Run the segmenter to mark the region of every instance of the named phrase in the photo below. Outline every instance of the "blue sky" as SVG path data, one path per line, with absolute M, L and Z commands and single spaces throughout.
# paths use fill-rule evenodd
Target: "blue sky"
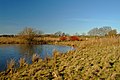
M 54 33 L 58 31 L 62 31 L 66 33 L 73 34 L 77 33 L 76 32 L 80 34 L 84 32 L 86 33 L 91 29 L 97 27 L 107 26 L 111 26 L 113 29 L 117 29 L 118 32 L 120 32 L 120 0 L 0 0 L 0 34 L 16 34 L 23 29 L 25 28 L 23 27 L 32 27 L 38 30 L 42 30 L 45 33 Z

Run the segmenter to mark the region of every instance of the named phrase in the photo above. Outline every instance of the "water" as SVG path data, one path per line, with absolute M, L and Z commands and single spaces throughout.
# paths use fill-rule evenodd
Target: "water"
M 73 50 L 73 48 L 68 46 L 64 46 L 50 45 L 24 45 L 26 44 L 20 45 L 8 45 L 4 44 L 6 45 L 0 45 L 0 71 L 2 71 L 6 70 L 7 64 L 8 61 L 9 63 L 10 59 L 14 59 L 18 64 L 19 59 L 21 58 L 25 58 L 27 62 L 27 63 L 31 63 L 31 59 L 33 54 L 35 53 L 39 54 L 42 59 L 43 59 L 47 56 L 52 57 L 52 54 L 54 50 L 56 50 L 60 52 L 64 53 L 70 50 Z

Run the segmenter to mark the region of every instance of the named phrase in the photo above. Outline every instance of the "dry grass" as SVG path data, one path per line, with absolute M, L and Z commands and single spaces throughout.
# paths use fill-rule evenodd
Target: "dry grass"
M 11 59 L 10 62 L 7 62 L 7 69 L 11 69 L 15 67 L 15 60 L 13 59 Z
M 34 62 L 38 62 L 38 61 L 40 57 L 38 54 L 33 54 L 32 59 L 33 64 Z
M 7 67 L 6 74 L 10 74 L 8 73 L 12 74 L 15 70 L 15 61 L 16 60 L 12 59 L 8 62 L 7 63 Z
M 25 58 L 20 58 L 19 63 L 20 67 L 23 67 L 27 65 L 26 60 L 25 62 Z
M 45 80 L 66 80 L 105 80 L 119 80 L 120 78 L 120 38 L 90 38 L 86 41 L 75 41 L 61 42 L 57 42 L 57 44 L 62 45 L 74 45 L 76 46 L 76 50 L 72 51 L 69 51 L 65 54 L 63 54 L 59 55 L 58 52 L 55 51 L 53 55 L 54 55 L 53 58 L 49 59 L 47 63 L 45 62 L 47 61 L 38 60 L 38 62 L 32 64 L 26 68 L 24 68 L 24 67 L 17 70 L 17 71 L 10 75 L 9 74 L 5 75 L 2 74 L 5 72 L 1 72 L 0 75 L 0 79 L 9 79 L 7 78 L 13 79 L 13 76 L 17 76 L 17 79 L 22 79 Z M 36 56 L 35 54 L 34 56 Z
M 25 40 L 22 39 L 18 37 L 0 37 L 0 44 L 21 44 L 25 43 Z
M 24 44 L 28 43 L 28 41 L 21 37 L 0 37 L 0 44 Z M 59 38 L 47 37 L 37 37 L 34 39 L 35 40 L 30 43 L 35 44 L 41 44 L 46 42 L 59 41 Z
M 39 37 L 35 39 L 37 40 L 43 40 L 50 41 L 48 40 L 53 41 L 59 41 L 59 36 L 58 38 L 52 37 L 45 37 L 39 38 Z

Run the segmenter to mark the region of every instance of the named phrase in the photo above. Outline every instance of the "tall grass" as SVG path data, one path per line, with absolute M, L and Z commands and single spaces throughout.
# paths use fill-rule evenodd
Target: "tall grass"
M 7 78 L 8 77 L 11 79 L 13 79 L 13 75 L 14 76 L 18 75 L 17 78 L 20 79 L 28 79 L 28 80 L 32 78 L 34 80 L 55 80 L 119 80 L 120 78 L 120 38 L 108 38 L 104 37 L 106 38 L 88 38 L 88 40 L 86 41 L 73 41 L 59 42 L 56 44 L 65 45 L 73 45 L 77 46 L 76 50 L 72 51 L 69 51 L 65 54 L 59 54 L 57 51 L 53 52 L 53 58 L 49 59 L 49 60 L 46 64 L 46 61 L 38 61 L 38 58 L 36 53 L 35 55 L 34 53 L 32 62 L 38 62 L 32 64 L 26 68 L 21 68 L 12 74 L 12 76 L 10 75 L 0 75 L 0 78 L 3 77 Z M 19 72 L 19 75 L 18 74 Z
M 27 65 L 26 60 L 25 62 L 25 58 L 20 58 L 19 63 L 20 67 L 23 67 Z
M 38 54 L 33 54 L 32 59 L 33 64 L 34 62 L 38 62 L 38 61 L 40 57 Z
M 7 61 L 7 73 L 13 73 L 15 68 L 15 60 L 13 59 L 9 60 L 11 61 Z
M 10 62 L 7 62 L 7 69 L 11 69 L 15 67 L 15 60 L 13 59 L 11 59 Z

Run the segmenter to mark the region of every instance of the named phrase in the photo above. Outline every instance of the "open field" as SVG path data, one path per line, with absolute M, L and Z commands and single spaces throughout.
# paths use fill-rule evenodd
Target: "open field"
M 0 79 L 10 79 L 14 80 L 18 79 L 23 80 L 31 80 L 29 79 L 38 80 L 47 80 L 51 79 L 56 80 L 94 80 L 120 80 L 120 39 L 119 37 L 117 37 L 112 38 L 88 38 L 88 40 L 84 41 L 73 41 L 55 42 L 51 44 L 64 45 L 68 45 L 73 46 L 77 49 L 73 51 L 69 51 L 65 54 L 62 54 L 56 51 L 53 53 L 53 57 L 51 58 L 49 58 L 49 57 L 44 60 L 40 59 L 36 61 L 33 62 L 33 64 L 29 65 L 24 62 L 25 61 L 21 59 L 23 63 L 21 64 L 25 63 L 22 67 L 17 68 L 19 69 L 14 69 L 13 67 L 5 71 L 0 73 Z

